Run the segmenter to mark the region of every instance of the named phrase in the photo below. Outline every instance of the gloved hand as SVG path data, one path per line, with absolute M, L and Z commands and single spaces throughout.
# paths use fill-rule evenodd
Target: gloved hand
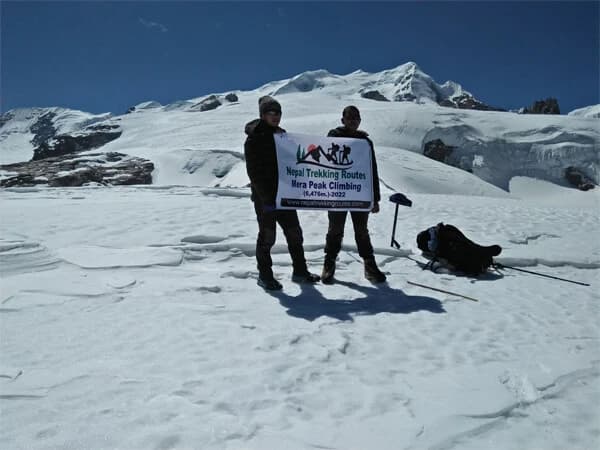
M 275 211 L 276 210 L 276 206 L 274 205 L 266 204 L 264 205 L 263 205 L 262 209 L 264 213 L 271 213 Z
M 378 213 L 380 210 L 379 203 L 377 202 L 375 202 L 371 211 L 373 213 Z

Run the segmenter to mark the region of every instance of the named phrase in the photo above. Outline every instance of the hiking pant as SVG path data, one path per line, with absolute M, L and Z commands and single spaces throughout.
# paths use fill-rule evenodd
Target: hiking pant
M 341 248 L 344 232 L 345 223 L 348 211 L 328 211 L 329 224 L 328 231 L 326 238 L 325 253 L 327 258 L 336 258 Z M 352 219 L 355 237 L 359 255 L 364 259 L 373 257 L 374 253 L 367 226 L 368 222 L 369 212 L 353 211 L 350 214 Z
M 256 245 L 256 253 L 257 265 L 260 277 L 268 279 L 273 277 L 272 266 L 271 250 L 276 240 L 276 224 L 278 223 L 282 229 L 286 239 L 293 266 L 293 272 L 299 274 L 308 272 L 307 266 L 304 254 L 302 230 L 299 223 L 297 212 L 294 210 L 277 210 L 269 212 L 263 211 L 262 203 L 256 202 L 254 204 L 259 230 Z

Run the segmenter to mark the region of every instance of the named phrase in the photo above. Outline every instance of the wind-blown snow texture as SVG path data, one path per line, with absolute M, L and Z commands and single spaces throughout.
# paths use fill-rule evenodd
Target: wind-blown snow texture
M 308 286 L 291 283 L 291 264 L 281 231 L 273 251 L 274 271 L 285 287 L 282 292 L 268 294 L 257 287 L 254 249 L 257 229 L 242 158 L 243 124 L 256 116 L 257 96 L 281 88 L 286 80 L 250 93 L 237 93 L 240 101 L 201 113 L 156 106 L 118 117 L 124 135 L 103 147 L 153 159 L 156 187 L 10 188 L 1 190 L 0 253 L 0 447 L 10 449 L 84 448 L 97 449 L 596 449 L 600 444 L 600 353 L 599 349 L 600 195 L 597 189 L 585 192 L 525 177 L 511 177 L 506 191 L 462 170 L 422 157 L 415 150 L 431 126 L 450 129 L 457 120 L 484 136 L 513 136 L 517 143 L 549 136 L 542 128 L 554 126 L 562 133 L 595 135 L 593 119 L 527 116 L 444 109 L 436 106 L 372 101 L 317 91 L 278 95 L 284 109 L 283 126 L 290 131 L 322 134 L 339 123 L 340 108 L 351 102 L 361 107 L 364 127 L 374 137 L 382 181 L 382 212 L 370 216 L 369 226 L 379 266 L 388 274 L 388 283 L 376 286 L 365 281 L 349 223 L 338 263 L 337 284 Z M 507 270 L 476 278 L 420 270 L 415 234 L 440 221 L 454 224 L 479 243 L 502 245 L 501 263 L 593 284 L 586 287 Z M 310 269 L 321 270 L 327 215 L 321 211 L 300 211 Z M 396 237 L 402 249 L 389 247 L 395 206 L 385 199 L 395 191 L 407 193 L 415 205 L 401 209 Z M 475 302 L 409 285 L 408 280 L 478 298 Z M 497 169 L 510 175 L 509 161 Z
M 377 287 L 365 281 L 350 229 L 338 263 L 338 285 L 297 286 L 290 281 L 291 265 L 281 233 L 274 249 L 275 273 L 285 286 L 283 292 L 269 295 L 256 286 L 254 247 L 256 226 L 247 189 L 151 188 L 6 189 L 1 192 L 2 211 L 0 261 L 2 269 L 0 391 L 2 422 L 0 446 L 11 449 L 80 448 L 274 449 L 285 448 L 390 449 L 467 448 L 593 449 L 599 444 L 599 298 L 600 249 L 598 242 L 598 195 L 522 180 L 514 187 L 524 199 L 413 193 L 414 208 L 401 210 L 398 233 L 401 251 L 388 247 L 394 205 L 383 201 L 381 214 L 373 215 L 370 226 L 377 257 L 390 282 Z M 424 271 L 404 254 L 421 261 L 414 240 L 416 232 L 439 221 L 455 224 L 479 242 L 504 246 L 499 262 L 593 284 L 591 288 L 509 271 L 474 279 Z M 326 213 L 300 212 L 310 267 L 318 272 L 322 264 Z M 408 280 L 479 298 L 479 303 L 411 286 Z M 544 201 L 538 198 L 537 188 L 546 192 Z M 454 184 L 451 173 L 445 185 Z

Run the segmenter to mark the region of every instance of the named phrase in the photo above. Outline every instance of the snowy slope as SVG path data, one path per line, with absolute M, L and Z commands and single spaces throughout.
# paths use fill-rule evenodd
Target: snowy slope
M 421 153 L 424 143 L 440 137 L 447 145 L 456 146 L 455 155 L 461 166 L 483 180 L 505 190 L 513 176 L 528 176 L 564 184 L 564 169 L 569 166 L 580 167 L 596 182 L 600 181 L 599 154 L 600 131 L 593 121 L 573 117 L 521 115 L 505 112 L 486 112 L 450 109 L 434 105 L 421 105 L 408 102 L 377 102 L 361 98 L 357 95 L 341 99 L 336 95 L 317 91 L 285 94 L 278 97 L 284 108 L 283 127 L 290 131 L 321 135 L 339 124 L 341 110 L 349 103 L 357 105 L 362 111 L 363 121 L 362 125 L 371 135 L 375 143 L 378 155 L 389 160 L 396 158 L 395 154 L 404 150 Z M 187 157 L 182 159 L 178 167 L 166 169 L 164 159 L 174 162 L 173 153 L 185 150 L 189 158 L 193 154 L 210 161 L 215 151 L 242 152 L 244 124 L 256 116 L 257 100 L 266 90 L 239 94 L 239 103 L 224 106 L 216 110 L 203 113 L 153 110 L 120 118 L 124 132 L 121 138 L 103 147 L 108 150 L 129 153 L 148 158 L 157 163 L 156 184 L 203 184 L 195 181 L 184 168 L 189 163 Z M 220 178 L 214 176 L 211 185 L 222 184 Z
M 569 116 L 573 116 L 589 118 L 596 118 L 596 119 L 600 118 L 600 104 L 596 105 L 592 105 L 587 107 L 577 109 L 572 111 L 568 113 Z

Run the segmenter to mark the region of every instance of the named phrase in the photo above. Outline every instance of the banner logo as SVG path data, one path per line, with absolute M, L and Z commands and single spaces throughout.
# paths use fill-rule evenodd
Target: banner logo
M 296 157 L 296 165 L 308 164 L 331 169 L 345 170 L 352 168 L 353 162 L 350 158 L 350 154 L 352 150 L 350 146 L 345 144 L 341 146 L 333 141 L 326 151 L 319 145 L 309 144 L 307 148 L 303 148 L 299 143 L 297 150 Z

